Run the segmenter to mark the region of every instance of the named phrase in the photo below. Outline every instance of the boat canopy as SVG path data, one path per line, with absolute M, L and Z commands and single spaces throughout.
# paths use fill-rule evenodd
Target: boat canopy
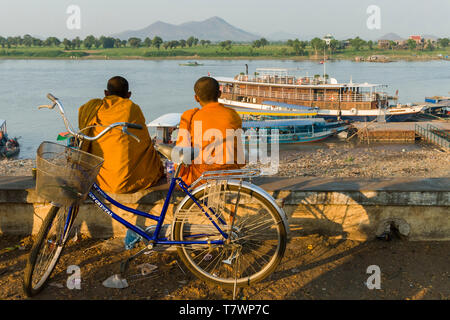
M 271 105 L 280 107 L 297 109 L 302 110 L 315 110 L 316 108 L 305 106 L 293 104 L 283 103 L 284 102 L 270 101 L 263 101 L 262 103 L 267 105 Z
M 298 112 L 291 110 L 273 110 L 255 109 L 243 107 L 227 106 L 235 110 L 238 114 L 243 115 L 266 116 L 286 116 L 284 117 L 291 116 L 315 116 L 317 115 L 317 111 L 310 112 L 302 111 L 298 111 Z
M 169 113 L 161 116 L 147 124 L 147 127 L 175 127 L 179 125 L 182 113 Z
M 277 127 L 300 126 L 309 126 L 320 123 L 325 123 L 325 120 L 321 118 L 317 118 L 315 119 L 294 119 L 276 120 L 254 121 L 245 121 L 241 124 L 243 128 L 264 128 Z
M 0 131 L 2 131 L 2 132 L 6 133 L 6 120 L 0 119 Z

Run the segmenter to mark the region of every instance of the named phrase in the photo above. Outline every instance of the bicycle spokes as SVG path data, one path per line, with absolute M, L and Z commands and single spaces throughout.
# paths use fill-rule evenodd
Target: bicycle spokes
M 208 217 L 193 203 L 179 211 L 179 216 L 177 211 L 174 231 L 176 237 L 182 240 L 193 239 L 195 231 L 208 230 L 204 239 L 211 240 L 222 239 L 225 243 L 212 246 L 201 246 L 181 245 L 182 254 L 189 265 L 193 266 L 193 271 L 206 278 L 222 283 L 233 285 L 236 281 L 241 285 L 249 282 L 253 279 L 259 279 L 265 277 L 276 265 L 280 257 L 280 250 L 284 250 L 284 242 L 281 246 L 283 228 L 278 213 L 259 196 L 253 192 L 239 185 L 217 184 L 212 186 L 207 186 L 197 198 L 202 204 L 207 204 L 208 208 L 212 206 L 217 216 Z M 228 237 L 226 238 L 220 233 L 212 223 L 211 218 L 225 231 Z M 224 225 L 219 225 L 219 218 L 228 223 Z

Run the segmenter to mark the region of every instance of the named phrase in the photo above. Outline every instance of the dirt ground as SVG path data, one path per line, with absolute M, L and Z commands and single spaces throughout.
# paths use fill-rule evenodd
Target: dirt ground
M 395 238 L 390 241 L 376 240 L 365 242 L 337 239 L 316 235 L 292 239 L 288 245 L 286 253 L 277 271 L 264 281 L 239 291 L 237 298 L 244 300 L 255 300 L 364 299 L 371 300 L 388 299 L 411 300 L 419 299 L 448 300 L 450 296 L 450 242 L 412 242 Z M 176 252 L 161 251 L 141 256 L 131 263 L 126 278 L 129 286 L 124 289 L 114 289 L 103 287 L 102 282 L 113 274 L 119 273 L 120 264 L 125 258 L 138 251 L 139 247 L 129 251 L 123 250 L 123 239 L 108 239 L 104 240 L 84 238 L 76 240 L 70 240 L 46 288 L 34 299 L 67 300 L 146 300 L 191 300 L 202 299 L 213 300 L 224 299 L 229 300 L 233 298 L 233 292 L 200 281 L 191 274 L 178 258 Z M 0 299 L 13 300 L 27 299 L 22 290 L 22 279 L 26 260 L 33 239 L 14 236 L 0 236 Z M 68 289 L 66 285 L 69 275 L 67 271 L 69 265 L 78 265 L 81 271 L 81 289 Z M 368 289 L 365 283 L 372 273 L 367 273 L 367 267 L 377 264 L 381 271 L 381 289 Z M 144 277 L 136 267 L 144 262 L 157 265 L 157 269 Z

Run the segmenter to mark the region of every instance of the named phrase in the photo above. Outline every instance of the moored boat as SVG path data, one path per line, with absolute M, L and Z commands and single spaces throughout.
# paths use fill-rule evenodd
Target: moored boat
M 279 143 L 295 143 L 318 142 L 348 129 L 349 124 L 342 121 L 334 122 L 327 122 L 323 119 L 319 118 L 314 118 L 312 119 L 283 119 L 256 121 L 244 121 L 242 125 L 243 128 L 246 133 L 243 137 L 244 143 L 249 144 L 256 143 L 257 140 L 251 137 L 259 136 L 259 140 L 266 135 L 267 138 L 267 142 L 271 143 L 274 134 L 278 134 L 278 139 Z
M 424 105 L 413 106 L 405 105 L 391 105 L 390 100 L 398 100 L 398 96 L 390 96 L 384 91 L 387 85 L 364 83 L 341 83 L 325 74 L 312 77 L 298 77 L 289 75 L 286 69 L 257 69 L 253 76 L 241 73 L 233 78 L 216 77 L 221 86 L 222 95 L 219 101 L 227 106 L 242 107 L 249 107 L 254 104 L 257 109 L 263 106 L 272 110 L 295 110 L 309 108 L 316 111 L 318 117 L 335 120 L 339 119 L 355 121 L 371 121 L 377 119 L 384 121 L 404 121 L 410 119 L 425 109 Z
M 20 151 L 20 146 L 17 138 L 10 138 L 7 133 L 6 122 L 5 120 L 0 120 L 0 158 L 10 158 L 16 156 Z
M 426 108 L 427 109 L 423 112 L 426 114 L 431 114 L 435 116 L 442 117 L 449 117 L 450 115 L 450 97 L 446 96 L 435 96 L 433 97 L 426 97 L 425 99 L 425 103 L 427 103 Z
M 250 113 L 243 111 L 243 113 L 237 109 L 242 119 L 242 127 L 244 132 L 243 139 L 243 143 L 250 143 L 250 134 L 255 134 L 260 137 L 266 135 L 269 143 L 271 142 L 271 134 L 277 130 L 279 138 L 279 143 L 295 143 L 314 142 L 322 140 L 339 133 L 348 129 L 350 123 L 343 121 L 338 121 L 332 122 L 326 121 L 322 118 L 298 118 L 298 114 L 289 112 L 276 112 L 256 110 Z M 154 131 L 152 135 L 153 140 L 158 143 L 175 144 L 177 137 L 177 131 L 182 113 L 170 113 L 161 116 L 147 124 L 148 128 Z M 304 115 L 304 113 L 299 114 Z
M 184 63 L 178 64 L 181 66 L 202 66 L 204 65 L 199 63 L 196 61 L 190 61 L 186 63 Z
M 152 130 L 151 135 L 154 142 L 158 143 L 171 144 L 175 144 L 177 139 L 176 134 L 177 134 L 176 130 L 178 129 L 182 113 L 169 113 L 161 116 L 146 125 Z

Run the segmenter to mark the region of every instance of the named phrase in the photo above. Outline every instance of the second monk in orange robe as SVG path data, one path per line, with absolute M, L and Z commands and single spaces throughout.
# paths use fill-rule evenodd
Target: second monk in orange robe
M 177 141 L 177 146 L 182 147 L 194 147 L 200 149 L 201 155 L 196 158 L 194 163 L 188 166 L 184 165 L 180 168 L 180 176 L 186 184 L 190 185 L 206 171 L 239 169 L 245 165 L 244 151 L 240 134 L 237 130 L 242 130 L 242 121 L 238 114 L 233 109 L 226 107 L 218 102 L 221 93 L 218 82 L 214 78 L 208 77 L 202 77 L 196 83 L 194 87 L 195 95 L 195 100 L 201 105 L 201 109 L 196 108 L 185 111 L 182 115 L 179 128 L 179 135 Z

